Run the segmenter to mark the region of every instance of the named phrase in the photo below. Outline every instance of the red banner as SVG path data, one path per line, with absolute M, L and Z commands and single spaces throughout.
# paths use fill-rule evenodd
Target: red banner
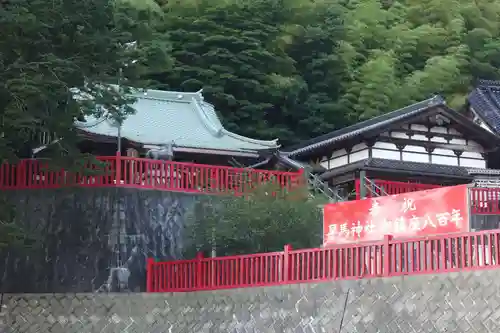
M 325 205 L 323 219 L 323 246 L 352 242 L 380 240 L 386 235 L 392 235 L 396 237 L 407 237 L 435 235 L 469 231 L 469 215 L 467 195 L 467 185 L 460 185 L 435 189 L 347 202 Z

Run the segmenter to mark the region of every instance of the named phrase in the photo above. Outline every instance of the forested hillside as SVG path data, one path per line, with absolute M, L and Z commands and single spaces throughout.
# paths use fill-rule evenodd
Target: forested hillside
M 0 0 L 0 158 L 2 162 L 29 157 L 40 144 L 35 135 L 46 132 L 53 135 L 48 154 L 52 153 L 51 165 L 58 169 L 82 168 L 82 160 L 76 145 L 78 137 L 73 121 L 83 115 L 101 116 L 104 109 L 119 123 L 130 111 L 131 99 L 125 98 L 126 86 L 191 91 L 202 89 L 207 100 L 215 105 L 227 129 L 251 137 L 266 139 L 279 138 L 284 146 L 387 112 L 438 93 L 444 95 L 453 107 L 460 108 L 476 79 L 500 79 L 500 1 L 494 0 L 221 0 Z M 13 242 L 26 243 L 26 233 L 15 224 L 15 214 L 7 203 L 7 192 L 0 194 L 0 251 Z M 294 216 L 300 218 L 311 214 L 311 209 L 306 207 L 303 214 L 295 213 L 291 206 L 271 203 L 277 210 L 269 218 Z M 227 213 L 240 223 L 240 202 Z M 259 218 L 254 211 L 266 211 L 256 202 L 251 213 L 242 216 Z M 293 233 L 302 237 L 303 228 L 298 224 Z M 240 237 L 246 237 L 250 229 L 241 229 Z M 249 243 L 233 242 L 243 249 Z M 226 221 L 215 214 L 214 221 Z
M 162 32 L 168 35 L 172 49 L 173 67 L 151 76 L 155 87 L 193 91 L 203 88 L 205 97 L 216 105 L 228 129 L 245 135 L 262 138 L 279 138 L 283 144 L 288 144 L 383 113 L 438 93 L 443 94 L 453 107 L 460 107 L 468 90 L 477 78 L 500 79 L 500 2 L 495 0 L 410 0 L 392 1 L 374 0 L 342 1 L 320 0 L 191 0 L 177 1 L 157 0 L 148 7 L 163 13 Z M 147 3 L 138 1 L 144 9 Z

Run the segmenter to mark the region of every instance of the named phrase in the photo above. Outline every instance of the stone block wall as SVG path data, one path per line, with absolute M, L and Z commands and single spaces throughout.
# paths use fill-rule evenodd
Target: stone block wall
M 131 291 L 145 291 L 146 257 L 153 257 L 160 260 L 182 259 L 184 245 L 182 232 L 185 224 L 185 215 L 200 197 L 196 195 L 164 191 L 143 190 L 122 188 L 67 188 L 65 189 L 49 189 L 9 191 L 9 199 L 15 208 L 18 221 L 28 233 L 37 238 L 33 249 L 2 251 L 6 254 L 0 258 L 0 292 L 61 292 Z
M 170 294 L 44 294 L 4 295 L 0 319 L 0 332 L 13 333 L 44 332 L 51 333 L 258 333 L 401 333 L 430 332 L 479 333 L 500 332 L 500 281 L 497 269 L 471 272 L 350 281 L 333 281 L 314 284 L 291 285 L 271 287 Z

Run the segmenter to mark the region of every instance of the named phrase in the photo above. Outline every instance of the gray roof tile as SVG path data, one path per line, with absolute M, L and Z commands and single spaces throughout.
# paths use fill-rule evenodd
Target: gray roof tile
M 121 132 L 122 137 L 135 142 L 148 145 L 158 145 L 173 144 L 177 147 L 238 151 L 256 151 L 270 149 L 275 149 L 279 147 L 277 140 L 268 141 L 252 139 L 227 131 L 223 126 L 212 105 L 204 101 L 201 92 L 192 93 L 152 90 L 146 90 L 132 94 L 138 100 L 131 106 L 136 110 L 135 114 L 128 116 L 122 125 Z M 84 122 L 76 122 L 77 128 L 89 133 L 117 137 L 118 129 L 105 116 L 99 119 L 92 117 L 87 117 Z
M 319 148 L 335 142 L 344 140 L 392 123 L 412 117 L 432 107 L 443 105 L 446 105 L 444 100 L 441 96 L 437 95 L 428 99 L 405 107 L 401 109 L 384 114 L 365 121 L 360 122 L 350 126 L 334 131 L 306 141 L 286 150 L 290 156 L 295 156 L 305 152 Z
M 377 158 L 369 158 L 326 171 L 320 175 L 320 179 L 327 179 L 337 175 L 358 170 L 396 171 L 402 174 L 410 174 L 416 176 L 442 176 L 450 178 L 471 179 L 473 178 L 468 172 L 467 168 L 459 166 L 455 166 L 417 162 L 393 160 Z
M 364 134 L 379 131 L 395 123 L 405 121 L 421 115 L 425 112 L 431 112 L 440 110 L 474 135 L 477 141 L 490 149 L 496 149 L 500 141 L 499 137 L 476 124 L 461 114 L 448 107 L 444 99 L 440 95 L 435 95 L 434 97 L 373 118 L 323 135 L 306 141 L 294 147 L 286 149 L 288 156 L 296 158 L 296 157 L 319 148 L 344 141 Z
M 500 133 L 500 81 L 481 80 L 476 88 L 469 94 L 468 99 L 470 105 L 477 114 L 484 122 L 498 133 Z
M 469 178 L 469 173 L 466 167 L 438 164 L 425 163 L 419 162 L 403 161 L 375 158 L 371 158 L 364 161 L 364 168 L 387 169 L 405 171 L 410 171 L 416 174 L 420 173 L 425 174 L 437 174 L 442 175 L 464 177 Z

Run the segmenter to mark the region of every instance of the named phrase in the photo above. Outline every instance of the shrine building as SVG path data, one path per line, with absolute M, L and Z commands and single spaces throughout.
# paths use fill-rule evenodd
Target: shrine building
M 500 134 L 500 81 L 480 80 L 477 86 L 471 92 L 468 96 L 466 104 L 466 115 L 477 124 L 486 129 L 498 135 Z M 485 169 L 470 170 L 474 175 L 476 185 L 484 187 L 495 187 L 500 188 L 500 150 L 489 154 L 489 169 Z
M 500 143 L 500 139 L 493 131 L 449 107 L 441 96 L 434 97 L 403 108 L 306 141 L 282 152 L 287 158 L 307 166 L 320 179 L 346 199 L 351 199 L 375 195 L 393 194 L 433 188 L 443 186 L 473 183 L 477 177 L 482 179 L 488 174 L 500 174 L 495 170 L 490 169 L 497 167 L 497 149 Z
M 488 130 L 496 133 L 500 133 L 500 81 L 480 80 L 476 88 L 472 90 L 467 99 L 466 108 L 468 117 L 481 126 Z
M 273 194 L 286 189 L 304 188 L 303 171 L 257 170 L 278 154 L 278 140 L 264 141 L 239 135 L 224 128 L 213 106 L 204 101 L 201 91 L 193 93 L 152 90 L 138 90 L 133 93 L 135 114 L 128 115 L 120 125 L 105 113 L 101 118 L 87 117 L 74 123 L 80 137 L 79 148 L 81 152 L 91 154 L 90 158 L 82 158 L 67 167 L 52 168 L 47 159 L 54 155 L 49 151 L 64 139 L 48 133 L 36 133 L 34 142 L 25 149 L 27 157 L 13 163 L 0 163 L 0 191 L 11 191 L 8 199 L 17 213 L 16 218 L 26 230 L 36 230 L 37 242 L 42 248 L 30 254 L 8 252 L 0 261 L 0 269 L 9 277 L 3 284 L 5 292 L 109 292 L 146 290 L 147 257 L 163 261 L 183 258 L 190 239 L 186 228 L 195 221 L 202 223 L 205 219 L 202 208 L 220 197 L 239 197 L 254 192 L 261 185 L 272 186 Z
M 120 148 L 122 156 L 143 157 L 213 165 L 241 165 L 250 166 L 260 162 L 277 151 L 279 147 L 278 140 L 267 141 L 250 138 L 233 133 L 224 128 L 213 106 L 205 101 L 201 91 L 192 93 L 182 92 L 153 90 L 149 89 L 134 92 L 131 97 L 135 97 L 135 102 L 131 106 L 136 112 L 125 119 L 120 128 L 106 113 L 99 119 L 88 115 L 83 121 L 76 121 L 75 125 L 82 139 L 80 150 L 85 153 L 90 153 L 96 156 L 112 156 L 116 154 L 118 147 L 118 140 L 121 140 Z

